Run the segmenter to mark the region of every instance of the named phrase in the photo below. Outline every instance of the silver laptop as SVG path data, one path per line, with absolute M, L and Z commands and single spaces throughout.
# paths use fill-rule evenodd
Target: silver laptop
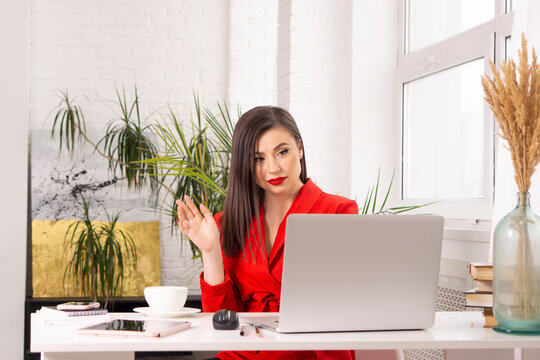
M 316 214 L 291 214 L 287 221 L 280 307 L 279 316 L 244 317 L 243 321 L 268 329 L 284 333 L 311 332 L 393 330 L 424 329 L 432 326 L 434 322 L 444 220 L 441 216 L 423 215 L 340 215 Z

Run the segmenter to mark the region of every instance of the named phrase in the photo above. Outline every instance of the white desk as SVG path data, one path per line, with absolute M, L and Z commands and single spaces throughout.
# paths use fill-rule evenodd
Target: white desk
M 140 351 L 208 351 L 231 350 L 315 350 L 402 349 L 504 349 L 521 348 L 525 349 L 540 348 L 540 336 L 520 336 L 497 333 L 491 329 L 482 327 L 483 319 L 480 312 L 441 312 L 436 315 L 435 325 L 430 329 L 419 331 L 354 332 L 298 334 L 279 334 L 261 329 L 262 339 L 252 334 L 246 337 L 239 336 L 239 331 L 217 331 L 213 329 L 210 312 L 176 320 L 189 319 L 192 323 L 191 329 L 163 338 L 150 339 L 120 338 L 100 336 L 78 335 L 72 327 L 58 326 L 43 327 L 36 318 L 36 314 L 32 314 L 31 325 L 31 352 L 42 352 L 42 359 L 52 360 L 100 358 L 100 360 L 111 359 L 134 359 L 134 353 Z M 133 313 L 114 313 L 113 317 L 136 319 L 145 318 L 141 315 Z M 261 313 L 241 313 L 240 318 L 256 315 L 260 317 Z

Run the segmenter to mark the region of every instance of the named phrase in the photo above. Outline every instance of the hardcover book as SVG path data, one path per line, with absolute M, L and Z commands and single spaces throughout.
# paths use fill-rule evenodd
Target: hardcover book
M 469 268 L 469 272 L 472 278 L 476 280 L 493 280 L 493 265 L 489 263 L 470 263 Z
M 493 296 L 492 292 L 481 292 L 476 289 L 472 289 L 468 291 L 465 291 L 466 299 L 466 307 L 493 307 Z
M 477 286 L 477 291 L 486 292 L 493 292 L 493 281 L 491 280 L 476 280 Z

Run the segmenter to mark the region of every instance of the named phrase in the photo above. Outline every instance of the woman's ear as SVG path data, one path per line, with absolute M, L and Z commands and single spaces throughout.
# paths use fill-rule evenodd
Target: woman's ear
M 299 155 L 300 161 L 303 157 L 303 145 L 301 140 L 299 140 L 298 143 L 299 153 Z

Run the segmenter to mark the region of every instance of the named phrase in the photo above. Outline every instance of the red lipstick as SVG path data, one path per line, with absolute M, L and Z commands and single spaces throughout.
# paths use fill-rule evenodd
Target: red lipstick
M 277 177 L 279 178 L 275 178 L 267 181 L 269 182 L 267 183 L 270 183 L 272 185 L 278 185 L 282 183 L 286 178 L 287 177 Z

